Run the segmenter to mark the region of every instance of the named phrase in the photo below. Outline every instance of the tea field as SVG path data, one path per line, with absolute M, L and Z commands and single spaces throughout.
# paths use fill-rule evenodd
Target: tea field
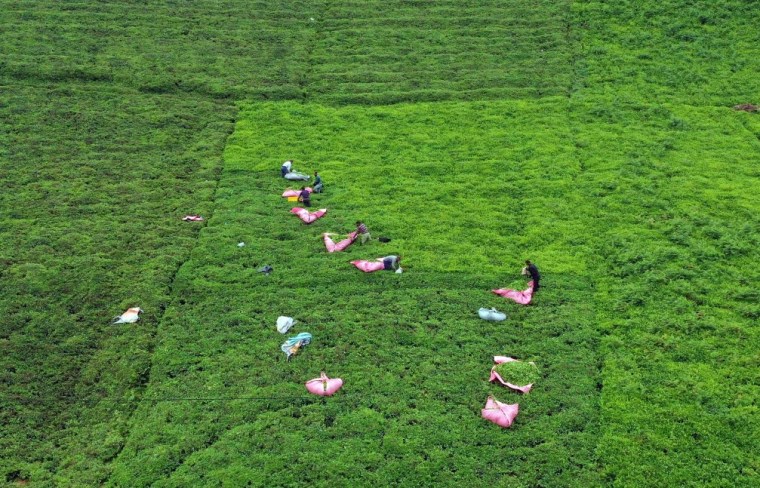
M 753 21 L 760 13 L 759 1 L 462 1 L 77 2 L 0 1 L 0 121 L 0 481 L 10 486 L 632 486 L 756 486 L 760 480 L 759 343 L 760 114 L 733 110 L 738 103 L 760 104 L 760 37 Z M 278 167 L 287 158 L 300 170 L 321 172 L 327 192 L 313 197 L 313 207 L 329 209 L 325 217 L 307 227 L 290 213 Z M 536 361 L 541 376 L 527 396 L 487 383 L 494 354 Z M 537 262 L 543 286 L 527 308 L 489 293 L 492 288 L 526 286 L 519 272 L 526 258 Z M 326 254 L 322 232 L 348 233 L 359 218 L 389 243 L 355 244 L 342 253 Z M 488 394 L 521 407 L 513 427 L 503 430 L 479 417 Z M 359 272 L 348 261 L 401 254 L 404 274 Z M 328 399 L 309 395 L 302 384 L 322 372 L 344 379 L 344 389 Z M 279 348 L 285 337 L 306 331 L 314 341 L 288 362 Z M 111 319 L 133 305 L 146 310 L 137 324 L 110 326 Z M 496 307 L 509 317 L 500 324 L 479 320 L 479 307 Z M 284 337 L 274 328 L 278 315 L 294 316 L 299 323 Z M 186 214 L 202 214 L 204 222 L 181 222 Z M 275 267 L 270 277 L 256 271 L 265 263 Z

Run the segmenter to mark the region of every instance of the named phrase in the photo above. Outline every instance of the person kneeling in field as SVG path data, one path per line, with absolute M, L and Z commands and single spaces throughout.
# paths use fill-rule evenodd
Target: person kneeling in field
M 323 189 L 323 185 L 322 180 L 318 173 L 318 172 L 315 171 L 314 175 L 315 179 L 314 182 L 313 191 L 316 193 L 322 193 Z
M 400 264 L 401 256 L 391 255 L 382 258 L 384 270 L 396 271 L 400 268 Z
M 304 206 L 309 207 L 310 207 L 310 191 L 305 188 L 307 187 L 302 187 L 300 192 L 299 194 L 298 201 L 304 204 Z

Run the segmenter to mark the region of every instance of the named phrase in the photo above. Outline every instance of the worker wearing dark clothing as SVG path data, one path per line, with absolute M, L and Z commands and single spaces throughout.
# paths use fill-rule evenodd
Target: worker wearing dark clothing
M 399 269 L 401 256 L 392 255 L 391 256 L 387 256 L 382 259 L 384 267 L 384 270 L 390 270 L 395 271 Z
M 299 195 L 298 200 L 303 203 L 305 207 L 310 207 L 310 191 L 308 190 L 304 187 L 303 186 Z
M 533 264 L 530 260 L 526 260 L 526 268 L 527 272 L 531 277 L 534 284 L 533 290 L 534 292 L 539 289 L 539 285 L 540 275 L 538 269 L 535 264 Z

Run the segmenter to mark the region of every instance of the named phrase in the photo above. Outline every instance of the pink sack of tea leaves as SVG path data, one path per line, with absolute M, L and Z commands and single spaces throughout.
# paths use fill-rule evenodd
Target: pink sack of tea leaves
M 323 236 L 324 242 L 328 253 L 330 253 L 343 251 L 345 249 L 355 241 L 357 237 L 357 232 L 353 232 L 349 234 L 348 233 L 348 237 L 336 243 L 331 239 L 329 233 L 324 233 Z
M 534 284 L 533 281 L 529 281 L 527 289 L 523 291 L 519 291 L 510 289 L 498 289 L 492 290 L 492 292 L 503 297 L 511 299 L 520 304 L 526 305 L 531 302 L 534 288 Z
M 301 190 L 286 189 L 284 193 L 283 191 L 282 197 L 299 197 L 301 193 Z M 307 187 L 304 189 L 310 193 L 313 193 L 313 189 L 309 187 Z
M 366 261 L 368 260 L 358 260 L 350 261 L 355 267 L 366 273 L 369 273 L 377 271 L 384 270 L 385 266 L 382 260 Z
M 324 372 L 322 372 L 320 378 L 316 378 L 308 381 L 304 384 L 309 392 L 321 396 L 330 396 L 337 392 L 343 385 L 343 380 L 339 378 L 332 379 L 328 378 Z
M 509 363 L 514 365 L 518 365 L 522 368 L 513 372 L 516 378 L 526 374 L 525 370 L 529 370 L 528 376 L 537 375 L 538 371 L 534 363 L 524 363 L 514 358 L 503 356 L 494 356 L 495 365 L 492 367 L 489 382 L 498 382 L 507 387 L 525 394 L 529 393 L 531 391 L 533 384 L 532 382 L 528 383 L 525 381 L 517 381 L 517 382 L 526 384 L 519 385 L 504 379 L 497 369 L 498 365 Z M 515 381 L 511 377 L 507 377 L 508 380 Z
M 298 207 L 293 207 L 289 212 L 293 214 L 298 216 L 304 223 L 309 224 L 317 220 L 326 214 L 327 209 L 320 209 L 315 212 L 310 212 L 306 209 Z
M 514 404 L 510 405 L 500 402 L 489 396 L 485 406 L 481 412 L 482 417 L 504 428 L 510 427 L 518 413 L 519 409 L 519 404 Z

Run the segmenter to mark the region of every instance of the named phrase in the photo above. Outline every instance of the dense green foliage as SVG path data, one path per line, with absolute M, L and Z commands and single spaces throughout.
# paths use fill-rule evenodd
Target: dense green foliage
M 558 1 L 530 0 L 89 2 L 0 1 L 0 178 L 0 482 L 53 486 L 435 485 L 454 486 L 756 486 L 760 440 L 758 364 L 760 115 L 731 111 L 735 103 L 759 103 L 760 37 L 757 0 Z M 321 171 L 328 192 L 314 197 L 315 207 L 328 207 L 328 216 L 308 227 L 287 213 L 277 166 L 290 157 L 299 169 Z M 486 381 L 496 353 L 536 361 L 541 375 L 530 395 L 520 395 Z M 489 293 L 490 288 L 525 286 L 519 270 L 525 257 L 538 262 L 545 280 L 533 306 L 521 307 Z M 327 255 L 319 234 L 349 232 L 358 218 L 393 240 Z M 288 363 L 279 349 L 276 316 L 292 314 L 315 341 Z M 478 417 L 487 396 L 521 405 L 513 428 L 503 431 Z M 349 259 L 403 254 L 406 272 L 365 275 L 347 264 Z M 302 383 L 323 371 L 346 380 L 342 391 L 326 400 L 307 395 Z M 110 327 L 110 318 L 137 304 L 146 310 L 138 324 Z M 506 323 L 483 322 L 475 314 L 481 305 L 507 311 Z M 205 215 L 206 223 L 180 222 L 186 212 Z M 255 271 L 262 263 L 275 266 L 269 278 Z
M 480 484 L 507 482 L 530 485 L 596 484 L 594 451 L 599 434 L 597 332 L 584 257 L 583 242 L 577 240 L 575 212 L 590 204 L 576 196 L 572 177 L 580 170 L 569 149 L 552 143 L 559 131 L 569 138 L 568 126 L 559 115 L 566 101 L 559 99 L 537 103 L 437 104 L 339 109 L 283 103 L 246 106 L 227 147 L 215 214 L 174 283 L 178 301 L 167 310 L 159 335 L 148 398 L 240 398 L 232 401 L 168 402 L 145 402 L 136 417 L 132 434 L 115 467 L 114 484 L 198 485 L 225 478 L 234 485 L 248 478 L 261 485 L 298 480 L 324 485 L 333 483 Z M 543 357 L 541 391 L 522 402 L 521 427 L 508 436 L 478 415 L 489 392 L 506 401 L 517 394 L 487 383 L 493 354 Z M 329 192 L 314 197 L 314 207 L 328 207 L 328 216 L 307 227 L 289 213 L 277 164 L 290 154 L 302 169 L 306 155 L 318 162 Z M 554 262 L 554 269 L 534 307 L 511 306 L 488 290 L 507 284 L 526 285 L 518 270 L 527 248 L 537 260 Z M 352 246 L 344 253 L 326 254 L 320 233 L 350 231 L 361 217 L 376 235 L 390 235 L 392 242 Z M 291 315 L 301 322 L 292 330 L 312 332 L 315 341 L 288 364 L 278 346 L 284 339 L 274 328 L 277 315 Z M 406 273 L 362 274 L 347 262 L 352 259 L 369 259 L 392 253 L 404 255 Z M 345 379 L 344 391 L 327 401 L 307 396 L 302 383 L 323 371 Z M 476 312 L 483 305 L 510 308 L 510 321 L 496 325 L 479 319 Z M 539 224 L 549 206 L 560 221 L 553 230 Z M 268 279 L 255 271 L 264 262 L 276 268 Z M 235 452 L 249 453 L 244 463 L 229 463 Z M 545 161 L 552 161 L 554 174 L 547 175 Z
M 148 380 L 154 336 L 171 291 L 173 276 L 195 243 L 198 229 L 196 225 L 181 225 L 180 217 L 189 212 L 211 213 L 221 151 L 227 133 L 232 130 L 233 109 L 211 101 L 161 97 L 100 90 L 18 88 L 2 94 L 3 115 L 9 129 L 3 133 L 2 192 L 0 279 L 0 344 L 3 385 L 0 449 L 4 454 L 1 466 L 6 473 L 20 471 L 35 478 L 63 463 L 74 471 L 85 470 L 91 483 L 102 476 L 102 465 L 120 451 L 127 421 L 136 401 L 134 395 Z M 112 317 L 137 304 L 147 311 L 139 327 L 128 328 L 109 327 Z
M 756 372 L 760 305 L 757 292 L 759 239 L 757 221 L 760 198 L 757 188 L 758 139 L 742 126 L 750 115 L 719 108 L 630 106 L 614 108 L 602 121 L 591 111 L 578 115 L 588 135 L 579 136 L 580 152 L 598 209 L 597 258 L 608 270 L 598 276 L 597 311 L 602 340 L 604 389 L 602 404 L 605 432 L 599 450 L 608 479 L 634 485 L 687 483 L 692 480 L 699 484 L 749 486 L 758 475 L 757 457 L 752 453 L 760 432 L 757 407 L 758 388 Z
M 627 0 L 609 1 L 598 0 L 572 3 L 575 14 L 575 27 L 582 54 L 576 69 L 579 76 L 575 79 L 584 96 L 602 94 L 618 100 L 632 98 L 649 103 L 677 103 L 694 106 L 707 105 L 731 106 L 749 101 L 748 97 L 757 102 L 758 91 L 757 76 L 760 52 L 760 35 L 755 20 L 760 12 L 760 2 L 753 0 L 694 1 L 678 0 L 645 1 Z
M 302 2 L 259 2 L 206 0 L 155 2 L 136 0 L 101 2 L 79 0 L 70 2 L 4 1 L 0 19 L 6 28 L 1 43 L 3 73 L 21 81 L 96 83 L 99 87 L 114 84 L 150 93 L 192 92 L 199 96 L 210 95 L 221 97 L 250 95 L 266 98 L 288 98 L 300 93 L 297 75 L 304 65 L 294 64 L 295 59 L 305 64 L 304 52 L 307 20 Z

